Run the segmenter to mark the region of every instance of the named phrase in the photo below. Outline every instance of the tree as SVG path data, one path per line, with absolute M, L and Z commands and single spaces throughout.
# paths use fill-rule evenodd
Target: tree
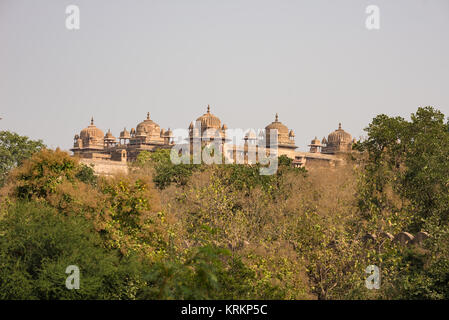
M 161 149 L 150 153 L 146 151 L 141 152 L 138 157 L 136 163 L 141 168 L 148 166 L 154 169 L 153 176 L 153 181 L 159 189 L 163 189 L 173 183 L 177 185 L 185 185 L 194 171 L 201 167 L 201 165 L 195 164 L 173 164 L 170 158 L 170 150 L 166 149 Z
M 35 153 L 46 147 L 41 140 L 32 140 L 25 136 L 21 136 L 16 133 L 11 132 L 7 131 L 0 131 L 0 187 L 4 184 L 6 177 L 11 170 L 12 169 L 22 164 L 24 160 L 29 158 Z
M 67 181 L 74 182 L 79 176 L 84 177 L 83 171 L 86 171 L 82 166 L 78 165 L 78 161 L 74 158 L 70 157 L 69 154 L 58 149 L 54 150 L 43 149 L 39 152 L 35 153 L 31 158 L 25 161 L 22 166 L 13 171 L 11 175 L 12 181 L 15 185 L 15 192 L 17 197 L 22 199 L 45 198 L 56 190 L 57 186 L 62 184 Z
M 373 219 L 385 212 L 402 212 L 402 222 L 398 222 L 401 228 L 407 228 L 411 231 L 420 231 L 428 217 L 435 216 L 443 223 L 449 220 L 449 126 L 441 112 L 431 107 L 418 108 L 416 113 L 411 115 L 411 121 L 407 121 L 399 117 L 393 118 L 383 115 L 377 116 L 367 128 L 368 139 L 358 144 L 357 149 L 363 152 L 367 157 L 363 164 L 365 169 L 362 187 L 359 198 L 362 211 Z M 392 192 L 397 195 L 397 199 L 391 198 Z
M 117 250 L 105 249 L 98 233 L 94 231 L 91 222 L 80 216 L 64 216 L 48 206 L 32 202 L 20 202 L 11 206 L 0 221 L 0 299 L 130 299 L 135 297 L 141 283 L 142 265 L 135 258 L 122 256 Z M 65 273 L 68 265 L 77 265 L 80 270 L 80 290 L 68 290 L 65 285 L 66 279 L 69 275 Z
M 383 257 L 392 261 L 397 261 L 389 273 L 397 276 L 391 279 L 391 288 L 385 291 L 386 297 L 400 299 L 448 299 L 449 269 L 449 230 L 448 225 L 449 217 L 449 124 L 445 119 L 444 114 L 432 107 L 424 107 L 417 110 L 408 121 L 398 117 L 394 118 L 383 115 L 377 116 L 367 128 L 368 139 L 357 144 L 357 148 L 363 155 L 361 176 L 359 188 L 359 208 L 373 229 L 379 232 L 386 231 L 393 233 L 404 231 L 415 233 L 422 230 L 430 233 L 430 237 L 422 246 L 398 247 Z
M 220 275 L 226 274 L 226 258 L 229 254 L 227 250 L 221 249 L 211 246 L 202 246 L 193 250 L 187 256 L 184 262 L 174 257 L 153 264 L 150 270 L 145 277 L 148 284 L 140 293 L 139 297 L 146 299 L 213 299 L 218 297 L 223 293 L 219 290 L 223 287 L 224 283 L 220 283 L 219 278 Z

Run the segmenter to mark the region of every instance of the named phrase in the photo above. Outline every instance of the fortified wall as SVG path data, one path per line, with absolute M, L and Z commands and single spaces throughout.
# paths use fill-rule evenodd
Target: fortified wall
M 80 158 L 80 163 L 87 165 L 93 168 L 94 172 L 99 175 L 111 175 L 119 173 L 126 174 L 129 172 L 128 164 L 127 162 L 123 162 L 107 160 L 92 158 Z

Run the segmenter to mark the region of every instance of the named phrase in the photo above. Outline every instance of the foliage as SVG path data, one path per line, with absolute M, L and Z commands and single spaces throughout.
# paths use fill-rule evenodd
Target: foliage
M 80 169 L 77 165 L 76 159 L 72 158 L 65 152 L 58 150 L 54 151 L 45 149 L 35 154 L 29 159 L 24 161 L 23 165 L 12 172 L 12 180 L 16 184 L 15 189 L 15 195 L 20 199 L 35 199 L 44 198 L 56 191 L 57 186 L 66 181 L 74 182 Z
M 358 149 L 366 152 L 367 157 L 363 182 L 365 188 L 361 194 L 360 201 L 361 207 L 365 214 L 371 215 L 375 218 L 394 219 L 390 216 L 384 216 L 384 211 L 404 216 L 391 222 L 399 225 L 401 229 L 406 228 L 412 231 L 419 231 L 428 217 L 435 216 L 443 222 L 449 222 L 449 163 L 448 159 L 449 149 L 449 125 L 444 122 L 444 115 L 432 107 L 418 108 L 416 113 L 411 115 L 411 122 L 398 117 L 392 118 L 385 115 L 378 115 L 366 129 L 369 139 L 359 144 Z M 400 199 L 392 199 L 392 193 Z
M 94 186 L 97 184 L 97 177 L 95 176 L 94 169 L 90 166 L 84 164 L 80 164 L 80 167 L 75 177 L 82 182 L 88 184 L 90 184 Z
M 447 286 L 449 277 L 448 260 L 449 242 L 447 224 L 449 220 L 449 126 L 441 112 L 431 107 L 417 109 L 409 121 L 399 117 L 393 118 L 383 115 L 377 116 L 367 128 L 368 138 L 357 145 L 363 156 L 360 162 L 363 168 L 359 186 L 359 206 L 372 230 L 393 232 L 406 231 L 413 233 L 423 230 L 432 235 L 425 247 L 399 248 L 388 257 L 396 261 L 389 272 L 398 276 L 391 280 L 391 286 L 382 293 L 387 297 L 410 299 L 427 299 L 448 298 Z
M 145 182 L 144 179 L 138 176 L 128 175 L 130 176 L 118 176 L 112 179 L 102 180 L 99 187 L 105 198 L 106 207 L 101 215 L 96 217 L 96 225 L 107 237 L 109 245 L 113 247 L 119 248 L 125 253 L 131 250 L 131 252 L 139 252 L 147 256 L 165 255 L 170 229 L 170 218 L 160 212 L 160 203 L 159 196 L 150 182 Z
M 16 167 L 21 165 L 23 161 L 31 157 L 36 152 L 41 150 L 46 147 L 41 140 L 32 140 L 25 136 L 21 136 L 16 133 L 5 131 L 0 131 L 0 187 L 4 184 L 6 177 L 11 170 Z
M 146 151 L 140 153 L 137 159 L 136 164 L 141 167 L 145 167 L 147 165 L 151 166 L 154 170 L 153 181 L 159 189 L 164 189 L 172 183 L 179 185 L 185 185 L 192 174 L 196 170 L 200 167 L 200 165 L 192 164 L 183 164 L 183 163 L 175 165 L 170 159 L 170 150 L 166 149 L 162 149 L 150 153 Z
M 163 227 L 162 216 L 157 212 L 160 208 L 159 197 L 150 182 L 145 182 L 147 178 L 134 175 L 98 179 L 94 176 L 91 168 L 78 163 L 76 159 L 61 151 L 43 150 L 24 163 L 21 167 L 13 171 L 10 183 L 6 186 L 9 191 L 9 196 L 13 198 L 43 201 L 67 216 L 72 214 L 84 216 L 93 221 L 96 230 L 101 233 L 107 245 L 113 248 L 119 248 L 124 253 L 129 250 L 134 251 L 138 250 L 142 255 L 146 255 L 145 250 L 162 250 L 160 236 L 155 230 Z
M 221 258 L 229 253 L 225 250 L 210 246 L 204 246 L 196 249 L 192 252 L 184 262 L 173 259 L 164 260 L 153 265 L 150 271 L 145 278 L 149 285 L 141 292 L 141 297 L 147 299 L 209 299 L 219 297 L 221 287 L 217 277 L 219 273 L 224 273 L 224 264 Z
M 357 142 L 347 162 L 335 168 L 310 165 L 307 170 L 293 167 L 292 159 L 281 155 L 276 175 L 264 176 L 259 174 L 260 165 L 173 165 L 168 150 L 141 152 L 129 175 L 95 176 L 93 170 L 61 151 L 42 150 L 13 170 L 0 193 L 0 290 L 3 298 L 125 299 L 449 299 L 449 126 L 442 113 L 430 107 L 418 109 L 409 119 L 379 115 L 366 127 L 367 139 Z M 431 236 L 421 244 L 404 245 L 379 237 L 382 232 L 396 234 L 402 231 L 410 232 L 427 231 Z M 65 267 L 76 262 L 81 266 L 85 288 L 79 291 L 64 289 Z M 381 289 L 372 291 L 365 287 L 365 268 L 374 264 L 381 269 Z M 366 233 L 377 234 L 377 240 L 364 241 Z
M 104 249 L 99 234 L 94 231 L 91 224 L 83 218 L 78 216 L 62 216 L 55 210 L 36 203 L 17 203 L 9 209 L 7 214 L 0 221 L 0 299 L 126 299 L 133 298 L 137 291 L 140 278 L 140 271 L 135 259 L 121 257 L 117 251 Z M 80 269 L 80 290 L 68 290 L 65 286 L 65 282 L 68 275 L 64 272 L 69 265 L 77 265 Z

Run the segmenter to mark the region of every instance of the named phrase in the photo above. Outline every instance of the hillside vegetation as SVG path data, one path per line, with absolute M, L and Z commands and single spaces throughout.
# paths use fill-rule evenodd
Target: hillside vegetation
M 280 156 L 277 174 L 270 176 L 261 176 L 257 165 L 172 165 L 167 150 L 140 154 L 127 176 L 96 177 L 91 169 L 62 151 L 46 149 L 41 142 L 4 132 L 0 134 L 1 177 L 3 186 L 0 190 L 0 298 L 5 299 L 449 299 L 449 124 L 442 113 L 430 107 L 418 109 L 409 119 L 379 115 L 366 128 L 366 139 L 357 143 L 342 167 L 293 168 L 288 158 Z M 414 235 L 421 231 L 428 233 L 429 238 L 420 243 L 402 244 L 380 236 L 385 233 L 407 232 Z M 78 265 L 82 280 L 78 290 L 68 290 L 65 286 L 68 265 Z M 367 289 L 365 268 L 377 265 L 381 271 L 379 289 Z M 16 158 L 10 151 L 22 145 L 27 151 Z M 12 136 L 15 140 L 13 149 L 10 141 Z M 366 234 L 375 235 L 367 241 Z

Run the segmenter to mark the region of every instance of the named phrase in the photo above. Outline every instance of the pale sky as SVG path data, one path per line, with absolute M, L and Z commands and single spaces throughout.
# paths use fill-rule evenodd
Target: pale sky
M 375 115 L 382 113 L 407 117 L 420 106 L 433 105 L 449 117 L 449 0 L 291 0 L 201 0 L 163 0 L 158 1 L 130 0 L 27 0 L 0 0 L 0 118 L 0 130 L 11 130 L 34 139 L 43 139 L 48 146 L 69 149 L 73 143 L 73 136 L 89 124 L 90 117 L 94 116 L 96 125 L 106 132 L 109 128 L 116 137 L 125 126 L 129 130 L 146 117 L 146 113 L 163 128 L 185 128 L 211 105 L 211 111 L 231 128 L 262 128 L 274 120 L 274 113 L 279 112 L 279 120 L 295 131 L 298 151 L 305 151 L 312 138 L 326 136 L 342 123 L 343 128 L 357 138 Z M 65 9 L 70 3 L 80 7 L 80 30 L 67 30 Z M 380 30 L 368 30 L 365 26 L 367 5 L 377 5 L 380 9 Z

